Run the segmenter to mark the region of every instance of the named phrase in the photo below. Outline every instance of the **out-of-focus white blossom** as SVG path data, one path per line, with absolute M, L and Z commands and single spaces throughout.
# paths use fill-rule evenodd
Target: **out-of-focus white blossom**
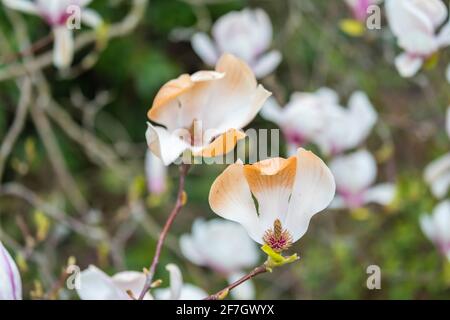
M 22 285 L 20 275 L 16 264 L 10 255 L 1 242 L 0 243 L 0 300 L 22 300 Z
M 398 45 L 405 51 L 396 58 L 395 63 L 400 75 L 404 77 L 410 77 L 415 75 L 421 67 L 426 59 L 428 58 L 441 48 L 450 45 L 450 22 L 445 22 L 448 18 L 448 10 L 446 4 L 441 0 L 386 0 L 386 12 L 390 28 L 397 39 Z
M 373 185 L 376 180 L 377 174 L 377 167 L 376 162 L 372 155 L 366 150 L 359 150 L 351 154 L 338 156 L 330 162 L 330 168 L 335 178 L 337 191 L 336 196 L 331 205 L 334 208 L 358 208 L 363 206 L 368 203 L 377 203 L 383 205 L 389 204 L 393 199 L 395 195 L 395 185 L 390 183 L 385 183 Z
M 244 60 L 253 70 L 257 78 L 261 78 L 269 74 L 274 71 L 281 61 L 282 57 L 280 52 L 276 50 L 268 51 L 272 42 L 272 26 L 268 15 L 261 9 L 255 9 L 253 10 L 248 8 L 238 12 L 236 11 L 228 13 L 217 20 L 212 29 L 212 39 L 206 34 L 201 32 L 194 34 L 191 40 L 192 46 L 194 50 L 202 59 L 207 64 L 213 66 L 218 60 L 223 53 L 231 53 Z
M 320 148 L 324 154 L 335 155 L 347 150 L 352 149 L 360 145 L 367 137 L 370 133 L 377 120 L 378 116 L 373 106 L 364 92 L 356 91 L 351 96 L 348 103 L 348 109 L 335 104 L 331 104 L 324 108 L 325 116 L 324 127 L 315 137 L 313 140 Z
M 431 188 L 433 195 L 441 200 L 447 193 L 450 185 L 450 152 L 434 160 L 429 164 L 425 168 L 424 175 L 424 179 Z M 446 115 L 446 128 L 447 134 L 450 138 L 450 107 L 448 107 Z
M 229 281 L 234 282 L 244 275 L 242 270 L 255 267 L 259 259 L 258 249 L 254 242 L 251 240 L 243 227 L 236 223 L 220 219 L 211 220 L 206 222 L 202 219 L 197 219 L 193 224 L 191 234 L 185 234 L 180 239 L 180 245 L 183 255 L 193 263 L 202 266 L 206 266 L 225 276 Z M 231 292 L 232 296 L 238 299 L 254 299 L 255 290 L 252 282 L 248 281 L 236 288 Z
M 140 293 L 144 286 L 146 278 L 145 274 L 141 272 L 131 271 L 120 272 L 111 277 L 96 267 L 91 265 L 85 270 L 80 273 L 80 287 L 76 289 L 81 300 L 132 300 L 126 291 L 131 291 L 134 297 L 139 297 Z M 174 264 L 170 264 L 165 267 L 170 272 L 170 288 L 158 289 L 154 289 L 152 292 L 156 299 L 185 300 L 191 300 L 202 299 L 208 295 L 201 289 L 189 284 L 183 284 L 182 276 L 178 267 Z M 153 300 L 152 294 L 146 293 L 143 300 Z
M 423 232 L 436 246 L 443 255 L 450 261 L 450 200 L 445 200 L 437 205 L 434 209 L 432 215 L 423 215 L 420 219 L 420 225 Z
M 326 127 L 327 113 L 328 107 L 339 104 L 339 98 L 335 91 L 327 88 L 322 88 L 313 93 L 301 92 L 293 93 L 287 105 L 283 109 L 279 106 L 274 98 L 269 98 L 261 111 L 262 117 L 277 124 L 284 134 L 288 147 L 288 156 L 295 155 L 297 149 L 312 140 Z
M 450 83 L 450 64 L 449 64 L 446 69 L 446 78 L 449 83 Z
M 158 195 L 162 194 L 166 191 L 167 187 L 167 168 L 164 164 L 161 159 L 156 156 L 149 150 L 147 150 L 145 158 L 145 170 L 147 182 L 147 186 L 148 190 L 151 194 Z
M 54 38 L 53 62 L 56 67 L 61 68 L 69 67 L 72 62 L 74 54 L 74 47 L 73 32 L 66 23 L 72 15 L 77 13 L 70 10 L 76 6 L 81 14 L 80 19 L 86 25 L 95 28 L 101 24 L 102 20 L 98 13 L 91 9 L 86 8 L 93 0 L 37 0 L 33 1 L 23 0 L 2 0 L 7 7 L 23 12 L 40 16 L 43 19 L 51 26 Z

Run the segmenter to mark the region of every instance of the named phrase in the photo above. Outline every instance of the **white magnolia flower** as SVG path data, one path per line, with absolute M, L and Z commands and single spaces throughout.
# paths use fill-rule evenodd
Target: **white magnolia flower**
M 436 246 L 443 255 L 450 261 L 450 200 L 445 200 L 437 205 L 434 209 L 432 215 L 424 215 L 420 218 L 420 222 L 421 228 L 423 232 Z
M 288 155 L 294 155 L 298 148 L 309 142 L 323 130 L 327 125 L 327 111 L 330 106 L 338 105 L 339 99 L 335 91 L 327 88 L 322 88 L 313 93 L 299 92 L 292 94 L 289 102 L 283 109 L 278 105 L 274 98 L 269 98 L 267 102 L 261 110 L 262 117 L 277 124 L 281 129 L 284 135 L 288 145 Z
M 424 173 L 424 179 L 431 188 L 431 190 L 434 196 L 440 199 L 444 197 L 447 193 L 450 185 L 450 152 L 444 155 L 433 161 L 428 165 L 426 167 Z M 446 119 L 446 128 L 447 134 L 450 138 L 450 106 L 447 110 Z
M 81 287 L 76 289 L 81 300 L 132 300 L 126 291 L 131 291 L 134 297 L 139 297 L 140 293 L 144 286 L 146 278 L 145 274 L 141 272 L 129 271 L 120 272 L 111 277 L 96 267 L 92 265 L 80 273 L 80 281 Z M 178 267 L 174 264 L 170 264 L 165 267 L 170 272 L 170 289 L 154 289 L 152 292 L 157 299 L 162 297 L 173 300 L 201 299 L 207 296 L 201 289 L 189 284 L 183 284 L 182 276 Z M 153 297 L 147 292 L 143 300 L 153 300 Z
M 31 14 L 38 15 L 43 19 L 51 26 L 54 38 L 53 62 L 56 67 L 63 68 L 70 66 L 72 62 L 74 54 L 74 48 L 73 31 L 67 24 L 68 20 L 71 19 L 72 14 L 76 14 L 76 12 L 71 10 L 75 6 L 80 9 L 81 17 L 81 21 L 88 26 L 95 28 L 101 24 L 102 20 L 98 13 L 93 10 L 85 7 L 93 0 L 7 0 L 3 0 L 3 3 L 10 8 Z
M 371 202 L 383 205 L 387 205 L 392 202 L 395 195 L 395 185 L 390 183 L 383 183 L 373 186 L 376 180 L 377 174 L 377 165 L 373 156 L 366 150 L 360 150 L 350 154 L 339 156 L 332 160 L 330 164 L 330 168 L 335 178 L 337 190 L 337 194 L 332 204 L 332 208 L 357 208 Z
M 323 161 L 312 153 L 300 148 L 296 156 L 287 159 L 279 158 L 268 159 L 251 165 L 245 165 L 240 161 L 231 165 L 216 179 L 211 188 L 209 196 L 209 202 L 213 211 L 223 218 L 240 223 L 245 228 L 252 239 L 261 244 L 266 244 L 276 251 L 280 252 L 286 249 L 305 234 L 312 216 L 326 208 L 334 197 L 335 189 L 335 184 L 332 174 Z
M 207 222 L 202 219 L 197 219 L 192 226 L 192 233 L 183 235 L 180 239 L 180 245 L 183 255 L 193 263 L 202 266 L 209 267 L 225 276 L 231 283 L 244 276 L 243 270 L 249 268 L 255 267 L 259 259 L 258 249 L 254 242 L 248 236 L 244 228 L 236 223 L 220 219 L 211 220 Z M 235 299 L 254 299 L 255 291 L 252 281 L 248 281 L 234 289 L 231 293 Z
M 352 11 L 354 18 L 359 21 L 364 22 L 366 19 L 368 14 L 367 9 L 372 5 L 378 4 L 383 0 L 345 0 L 346 4 L 349 6 Z
M 160 158 L 156 157 L 150 150 L 147 150 L 145 157 L 145 172 L 146 174 L 148 191 L 152 194 L 159 195 L 165 192 L 167 188 L 167 167 L 163 163 Z
M 266 100 L 272 94 L 258 84 L 250 68 L 241 60 L 229 54 L 224 54 L 218 62 L 215 71 L 200 71 L 191 75 L 185 74 L 165 84 L 158 93 L 148 114 L 149 119 L 164 126 L 154 126 L 149 123 L 146 135 L 148 145 L 151 151 L 162 160 L 165 165 L 172 163 L 185 151 L 190 149 L 195 156 L 211 157 L 225 154 L 233 149 L 239 139 L 245 138 L 245 134 L 240 130 L 252 120 L 260 110 Z
M 335 155 L 347 150 L 352 149 L 360 145 L 367 137 L 371 131 L 377 120 L 378 116 L 367 96 L 364 92 L 358 91 L 352 94 L 348 103 L 348 108 L 344 108 L 336 104 L 327 105 L 324 109 L 325 115 L 325 121 L 324 128 L 315 136 L 314 141 L 320 148 L 323 153 Z
M 22 287 L 20 275 L 17 266 L 12 258 L 1 242 L 0 243 L 0 300 L 22 300 Z
M 238 12 L 231 12 L 218 19 L 214 25 L 212 31 L 213 40 L 206 34 L 201 32 L 194 34 L 191 40 L 192 46 L 194 50 L 202 59 L 207 64 L 212 66 L 217 62 L 221 54 L 228 52 L 235 55 L 248 63 L 256 75 L 257 78 L 261 78 L 269 74 L 278 66 L 281 61 L 281 53 L 276 50 L 268 51 L 272 41 L 272 26 L 268 15 L 261 9 L 252 10 L 248 8 Z
M 441 48 L 450 45 L 450 21 L 442 26 L 448 17 L 448 11 L 445 3 L 441 0 L 386 0 L 386 12 L 390 28 L 397 39 L 398 45 L 405 51 L 397 57 L 395 63 L 400 75 L 404 77 L 410 77 L 416 74 L 426 59 Z

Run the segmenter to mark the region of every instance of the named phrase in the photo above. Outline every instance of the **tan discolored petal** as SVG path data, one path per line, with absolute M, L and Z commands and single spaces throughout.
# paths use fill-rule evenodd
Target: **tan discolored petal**
M 216 138 L 215 140 L 205 147 L 199 151 L 193 153 L 194 156 L 213 157 L 224 155 L 233 150 L 239 140 L 243 139 L 247 136 L 242 131 L 233 129 L 230 130 Z

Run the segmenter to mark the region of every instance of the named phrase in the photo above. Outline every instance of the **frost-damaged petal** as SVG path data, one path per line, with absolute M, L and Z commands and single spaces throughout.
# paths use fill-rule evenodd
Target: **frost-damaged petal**
M 279 219 L 283 226 L 288 210 L 288 205 L 296 174 L 297 160 L 295 156 L 288 159 L 278 158 L 274 158 L 261 161 L 252 165 L 244 165 L 244 173 L 251 191 L 258 203 L 259 220 L 260 228 L 264 230 L 268 230 L 272 228 L 275 220 Z
M 374 183 L 377 173 L 377 169 L 376 162 L 372 155 L 366 150 L 360 150 L 353 153 L 337 157 L 332 160 L 330 164 L 330 168 L 334 176 L 338 190 L 348 192 L 353 194 L 361 192 Z
M 420 57 L 416 57 L 408 54 L 408 53 L 405 53 L 398 55 L 395 60 L 395 64 L 398 71 L 402 77 L 408 78 L 413 76 L 419 71 L 422 66 L 424 60 Z
M 116 286 L 111 277 L 96 267 L 92 265 L 85 270 L 80 273 L 80 281 L 81 287 L 76 289 L 79 296 L 81 300 L 129 300 L 130 298 L 125 291 L 121 290 L 118 286 Z
M 294 242 L 303 236 L 307 229 L 311 218 L 313 215 L 323 210 L 329 205 L 333 198 L 335 193 L 335 184 L 333 176 L 328 168 L 322 160 L 311 152 L 300 148 L 297 154 L 297 168 L 295 180 L 287 214 L 285 227 L 291 232 Z
M 0 243 L 0 300 L 22 300 L 22 287 L 20 275 L 17 266 L 12 258 L 1 242 Z
M 212 185 L 209 194 L 209 203 L 213 211 L 220 216 L 226 219 L 240 223 L 246 230 L 252 239 L 261 244 L 264 231 L 259 226 L 257 213 L 250 189 L 244 175 L 244 165 L 239 161 L 227 167 L 222 174 L 218 176 Z
M 239 130 L 231 129 L 225 133 L 214 139 L 214 141 L 202 148 L 198 152 L 193 152 L 194 156 L 213 157 L 224 155 L 233 150 L 239 140 L 243 139 L 246 137 L 245 133 Z
M 252 68 L 257 78 L 262 78 L 268 75 L 274 71 L 278 66 L 282 60 L 282 56 L 280 52 L 276 50 L 273 50 L 259 57 L 255 63 Z
M 215 46 L 210 37 L 206 34 L 202 32 L 198 32 L 193 35 L 191 39 L 191 44 L 193 49 L 202 60 L 208 65 L 212 66 L 216 63 L 219 58 L 219 55 Z
M 3 4 L 8 7 L 12 9 L 31 14 L 35 14 L 35 15 L 39 14 L 39 11 L 35 3 L 31 1 L 25 0 L 3 0 Z
M 65 26 L 58 26 L 53 28 L 54 39 L 53 57 L 53 61 L 54 65 L 58 68 L 66 68 L 70 66 L 73 60 L 74 52 L 74 45 L 73 32 Z
M 154 126 L 148 123 L 148 127 L 146 133 L 146 138 L 148 146 L 153 153 L 162 160 L 165 166 L 169 165 L 179 157 L 181 153 L 188 149 L 191 146 L 176 135 L 169 132 L 165 129 L 161 127 Z
M 377 203 L 381 205 L 389 205 L 394 199 L 396 191 L 396 187 L 395 184 L 389 183 L 382 183 L 368 189 L 364 194 L 364 203 Z

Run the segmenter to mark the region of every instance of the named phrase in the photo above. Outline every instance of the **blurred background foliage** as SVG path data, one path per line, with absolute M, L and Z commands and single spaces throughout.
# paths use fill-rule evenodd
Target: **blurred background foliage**
M 422 179 L 423 168 L 428 162 L 447 151 L 450 143 L 444 129 L 444 112 L 450 101 L 450 92 L 444 78 L 444 70 L 450 60 L 449 50 L 442 50 L 437 63 L 410 80 L 401 79 L 392 63 L 398 49 L 383 16 L 383 28 L 354 39 L 339 30 L 339 21 L 351 15 L 342 1 L 310 0 L 223 1 L 219 0 L 152 0 L 136 31 L 121 38 L 111 40 L 100 54 L 95 66 L 74 78 L 64 78 L 51 66 L 43 71 L 50 84 L 53 97 L 77 123 L 83 124 L 85 111 L 73 104 L 73 94 L 81 94 L 88 100 L 94 99 L 99 92 L 107 92 L 111 97 L 96 115 L 91 130 L 102 140 L 112 145 L 127 171 L 125 177 L 105 166 L 95 165 L 77 144 L 54 124 L 54 130 L 65 160 L 92 209 L 82 214 L 76 211 L 62 192 L 45 149 L 32 123 L 28 121 L 8 160 L 2 183 L 14 181 L 30 189 L 45 202 L 90 225 L 99 227 L 110 236 L 94 241 L 74 232 L 18 197 L 4 196 L 0 198 L 1 237 L 5 244 L 15 247 L 23 279 L 25 297 L 30 297 L 30 290 L 50 290 L 70 256 L 83 268 L 93 263 L 111 274 L 122 269 L 139 270 L 150 263 L 155 245 L 155 235 L 167 216 L 174 199 L 177 173 L 175 166 L 170 167 L 170 188 L 166 195 L 156 198 L 147 193 L 144 174 L 146 114 L 158 89 L 167 81 L 184 72 L 190 73 L 206 68 L 187 42 L 175 38 L 198 29 L 208 31 L 212 22 L 225 13 L 247 7 L 261 7 L 269 13 L 274 29 L 274 46 L 282 52 L 283 60 L 276 72 L 262 81 L 283 104 L 293 91 L 313 91 L 323 86 L 335 89 L 345 102 L 353 90 L 361 89 L 366 92 L 379 113 L 380 120 L 367 143 L 368 148 L 374 152 L 380 164 L 380 175 L 387 181 L 398 181 L 397 200 L 389 207 L 371 206 L 351 212 L 330 210 L 315 217 L 308 233 L 292 248 L 301 255 L 301 261 L 255 279 L 258 299 L 383 299 L 441 299 L 450 298 L 450 267 L 421 232 L 417 219 L 422 213 L 431 211 L 436 202 Z M 175 261 L 182 269 L 185 280 L 212 292 L 222 288 L 226 282 L 211 271 L 192 265 L 181 256 L 177 240 L 179 235 L 190 231 L 192 221 L 197 217 L 214 218 L 206 200 L 211 183 L 225 166 L 198 165 L 192 170 L 187 181 L 188 203 L 174 225 L 161 261 L 158 276 L 167 281 L 167 274 L 162 266 Z M 18 98 L 18 91 L 13 80 L 0 82 L 0 137 L 4 136 L 12 122 Z M 129 8 L 129 1 L 94 1 L 92 5 L 107 21 L 119 21 Z M 366 289 L 366 268 L 373 264 L 380 266 L 382 274 L 382 290 Z M 25 16 L 26 26 L 31 38 L 35 40 L 46 36 L 48 29 L 37 17 Z M 0 27 L 15 51 L 19 51 L 10 22 L 4 8 L 0 5 Z M 257 128 L 276 128 L 258 116 L 250 126 Z M 64 291 L 61 297 L 76 298 L 74 292 Z M 83 51 L 77 54 L 76 61 L 83 55 Z M 137 205 L 140 213 L 134 214 Z

